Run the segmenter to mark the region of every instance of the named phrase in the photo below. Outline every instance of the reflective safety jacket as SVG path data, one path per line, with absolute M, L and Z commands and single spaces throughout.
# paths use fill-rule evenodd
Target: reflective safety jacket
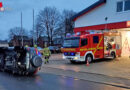
M 43 56 L 50 56 L 51 54 L 51 53 L 49 49 L 50 48 L 44 48 L 43 51 Z

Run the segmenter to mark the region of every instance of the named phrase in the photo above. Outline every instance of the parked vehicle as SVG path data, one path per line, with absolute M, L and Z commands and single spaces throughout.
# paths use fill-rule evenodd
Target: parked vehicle
M 36 74 L 39 70 L 42 65 L 42 59 L 39 55 L 38 57 L 38 52 L 35 48 L 27 47 L 15 47 L 9 48 L 11 47 L 5 48 L 6 47 L 1 47 L 0 50 L 0 70 L 3 71 L 7 70 L 12 72 L 14 74 L 30 75 Z
M 96 33 L 94 34 L 77 35 L 76 35 L 69 37 L 65 38 L 64 41 L 63 47 L 62 50 L 63 54 L 63 58 L 66 59 L 70 60 L 71 63 L 80 62 L 92 62 L 94 60 L 104 58 L 111 58 L 113 59 L 117 57 L 115 56 L 121 56 L 121 34 L 119 33 L 106 33 L 102 34 Z
M 57 46 L 50 46 L 48 47 L 52 54 L 53 53 L 59 53 L 60 52 L 60 48 Z
M 60 47 L 56 46 L 55 45 L 55 49 L 57 53 L 60 53 L 61 51 Z

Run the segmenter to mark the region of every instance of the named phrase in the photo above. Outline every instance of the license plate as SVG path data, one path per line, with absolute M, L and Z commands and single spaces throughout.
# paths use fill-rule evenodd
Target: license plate
M 67 57 L 67 59 L 73 59 L 71 57 Z

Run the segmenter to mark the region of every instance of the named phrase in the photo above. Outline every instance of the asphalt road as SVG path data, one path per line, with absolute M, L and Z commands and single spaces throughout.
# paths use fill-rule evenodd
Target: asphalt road
M 26 76 L 21 76 L 15 75 L 15 76 L 11 74 L 7 73 L 0 72 L 0 90 L 127 90 L 119 87 L 116 87 L 112 86 L 96 83 L 83 80 L 79 80 L 75 78 L 61 76 L 53 75 L 54 74 L 39 73 L 35 76 L 30 76 L 32 77 Z

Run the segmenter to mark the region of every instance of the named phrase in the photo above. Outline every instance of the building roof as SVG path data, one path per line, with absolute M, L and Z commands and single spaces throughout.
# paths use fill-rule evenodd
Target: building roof
M 87 13 L 101 5 L 107 2 L 105 1 L 107 0 L 100 0 L 96 2 L 90 6 L 80 12 L 72 17 L 72 20 L 75 21 L 81 16 Z

